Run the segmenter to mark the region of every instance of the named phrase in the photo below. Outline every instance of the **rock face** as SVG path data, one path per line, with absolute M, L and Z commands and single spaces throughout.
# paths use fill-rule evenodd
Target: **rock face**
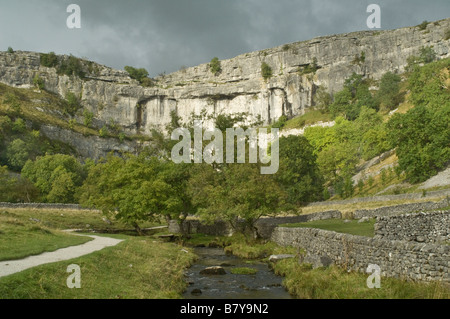
M 403 72 L 409 56 L 417 54 L 422 46 L 432 46 L 439 58 L 450 57 L 450 40 L 445 40 L 445 33 L 450 27 L 450 19 L 428 24 L 427 30 L 411 27 L 388 31 L 369 31 L 321 37 L 315 39 L 242 55 L 221 62 L 222 73 L 215 75 L 209 69 L 209 64 L 204 64 L 179 71 L 157 79 L 156 87 L 143 88 L 125 72 L 94 64 L 95 75 L 90 74 L 83 80 L 75 76 L 58 75 L 55 69 L 40 66 L 40 54 L 30 52 L 0 53 L 0 82 L 17 87 L 32 87 L 34 76 L 38 75 L 44 80 L 46 89 L 64 98 L 69 91 L 79 95 L 84 108 L 94 113 L 95 125 L 99 128 L 113 120 L 122 130 L 133 134 L 139 131 L 148 134 L 155 128 L 163 129 L 170 120 L 170 115 L 173 110 L 186 121 L 193 112 L 198 114 L 204 109 L 210 114 L 247 112 L 255 118 L 259 115 L 266 125 L 284 115 L 289 117 L 303 114 L 305 110 L 315 105 L 315 94 L 320 86 L 332 94 L 341 89 L 345 79 L 355 72 L 378 81 L 386 71 Z M 261 74 L 261 65 L 264 61 L 271 67 L 273 76 L 265 81 Z M 307 74 L 313 66 L 317 71 Z

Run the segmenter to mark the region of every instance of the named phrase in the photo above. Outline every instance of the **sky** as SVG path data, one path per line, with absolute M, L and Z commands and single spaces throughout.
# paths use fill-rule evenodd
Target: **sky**
M 209 62 L 212 58 L 227 59 L 241 54 L 322 36 L 356 31 L 369 30 L 366 21 L 370 14 L 366 12 L 368 4 L 378 4 L 381 8 L 381 30 L 418 25 L 425 20 L 434 21 L 450 17 L 450 0 L 232 0 L 130 0 L 126 1 L 108 0 L 0 0 L 0 51 L 11 47 L 16 50 L 71 54 L 121 70 L 127 65 L 146 68 L 151 76 L 176 71 L 182 68 Z M 76 4 L 80 7 L 81 28 L 68 29 L 66 21 L 73 12 L 66 12 L 69 4 Z

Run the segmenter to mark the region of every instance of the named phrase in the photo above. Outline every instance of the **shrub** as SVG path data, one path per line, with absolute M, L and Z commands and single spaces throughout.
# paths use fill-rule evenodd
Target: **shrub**
M 285 115 L 284 115 L 280 117 L 277 121 L 272 124 L 272 128 L 276 128 L 281 129 L 285 126 L 288 119 Z
M 56 67 L 58 64 L 58 58 L 54 52 L 49 52 L 51 53 L 45 54 L 44 53 L 40 55 L 40 63 L 42 66 L 49 67 Z
M 99 131 L 99 136 L 102 137 L 107 137 L 109 133 L 108 128 L 105 126 L 103 126 Z
M 265 62 L 264 61 L 261 65 L 261 72 L 264 79 L 267 80 L 271 78 L 273 74 L 272 68 Z
M 444 40 L 449 40 L 450 38 L 450 29 L 447 29 L 444 36 Z
M 404 96 L 400 92 L 400 88 L 401 76 L 388 72 L 384 74 L 381 80 L 379 90 L 376 96 L 378 101 L 383 104 L 384 107 L 390 110 L 392 110 L 402 102 Z
M 44 89 L 45 85 L 44 81 L 37 73 L 33 79 L 33 83 L 37 88 L 41 90 Z
M 217 57 L 214 57 L 210 62 L 210 70 L 214 75 L 218 75 L 222 70 L 221 67 L 221 63 Z
M 145 68 L 136 68 L 129 66 L 125 66 L 124 68 L 126 72 L 128 72 L 131 78 L 136 80 L 140 82 L 142 85 L 143 81 L 144 83 L 148 82 L 144 79 L 148 78 L 149 73 L 148 72 Z
M 426 30 L 429 23 L 429 22 L 425 20 L 426 21 L 424 21 L 420 24 L 416 27 L 418 27 L 420 31 Z
M 68 114 L 73 115 L 76 113 L 81 106 L 78 98 L 74 93 L 70 92 L 69 91 L 66 95 L 66 110 L 65 110 Z
M 93 113 L 88 111 L 89 110 L 85 110 L 83 114 L 84 118 L 84 124 L 87 128 L 88 127 L 92 124 L 93 117 Z
M 289 44 L 285 44 L 282 48 L 283 51 L 288 51 L 290 49 L 290 45 Z
M 67 60 L 62 61 L 62 62 L 58 69 L 58 74 L 62 75 L 63 74 L 69 76 L 73 76 L 71 75 L 77 76 L 81 78 L 85 78 L 85 72 L 83 71 L 83 67 L 81 61 L 81 60 L 71 55 Z
M 10 47 L 8 47 L 7 52 L 12 54 L 13 52 L 14 54 L 14 50 Z
M 436 60 L 437 59 L 437 55 L 435 51 L 434 51 L 432 47 L 423 47 L 420 49 L 420 53 L 419 55 L 420 61 L 426 64 L 430 63 Z
M 13 124 L 12 126 L 12 130 L 15 132 L 20 133 L 24 132 L 26 129 L 26 125 L 24 120 L 20 118 L 17 118 Z

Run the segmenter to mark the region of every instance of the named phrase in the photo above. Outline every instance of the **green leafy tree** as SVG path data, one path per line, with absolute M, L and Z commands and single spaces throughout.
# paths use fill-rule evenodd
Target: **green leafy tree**
M 22 177 L 15 174 L 10 174 L 6 166 L 0 166 L 0 202 L 31 202 L 37 199 L 39 195 L 39 190 L 27 179 Z
M 305 137 L 301 136 L 290 136 L 280 138 L 280 167 L 278 172 L 275 176 L 276 180 L 286 192 L 288 196 L 288 202 L 295 205 L 299 205 L 320 200 L 323 193 L 323 185 L 324 181 L 316 162 L 316 157 L 313 152 L 313 148 Z
M 51 52 L 47 54 L 41 54 L 40 57 L 40 63 L 42 66 L 49 67 L 56 67 L 58 64 L 58 58 L 54 52 Z
M 438 110 L 432 110 L 423 106 L 417 106 L 404 115 L 395 114 L 388 124 L 388 137 L 392 142 L 394 147 L 397 147 L 397 154 L 399 158 L 399 168 L 405 172 L 407 178 L 413 183 L 422 182 L 434 175 L 441 169 L 445 167 L 446 163 L 450 160 L 450 120 L 450 103 L 448 102 Z
M 9 145 L 6 150 L 6 154 L 8 161 L 8 166 L 14 170 L 19 171 L 24 166 L 30 155 L 30 146 L 21 139 L 14 139 Z
M 81 186 L 86 176 L 86 172 L 83 166 L 78 160 L 71 156 L 59 154 L 54 155 L 47 155 L 42 157 L 38 157 L 35 161 L 28 160 L 22 170 L 22 175 L 30 180 L 41 192 L 44 201 L 49 202 L 54 202 L 73 203 L 75 199 L 74 196 L 77 187 Z
M 216 57 L 214 57 L 210 62 L 210 70 L 214 75 L 218 75 L 222 70 L 221 68 L 221 64 L 220 60 Z
M 125 66 L 125 71 L 128 72 L 131 78 L 136 80 L 140 82 L 141 84 L 146 81 L 146 78 L 148 78 L 149 74 L 147 70 L 144 68 L 136 68 L 129 66 Z
M 381 80 L 379 90 L 377 93 L 376 97 L 386 109 L 391 110 L 395 109 L 403 100 L 403 96 L 400 92 L 401 77 L 391 72 L 386 72 L 383 76 Z
M 59 75 L 76 76 L 80 78 L 85 78 L 85 72 L 84 72 L 82 63 L 80 59 L 70 55 L 69 58 L 63 60 L 60 64 L 57 71 Z M 52 62 L 53 60 L 53 56 L 52 58 Z
M 209 165 L 196 165 L 195 169 L 197 173 L 192 174 L 189 184 L 189 189 L 191 193 L 194 204 L 199 207 L 198 212 L 199 216 L 205 221 L 212 222 L 218 220 L 222 220 L 230 223 L 235 230 L 247 235 L 250 233 L 257 238 L 258 235 L 256 231 L 255 224 L 262 216 L 268 216 L 276 214 L 284 204 L 285 194 L 271 176 L 260 174 L 260 170 L 257 164 L 235 164 L 224 167 L 223 170 L 217 170 Z

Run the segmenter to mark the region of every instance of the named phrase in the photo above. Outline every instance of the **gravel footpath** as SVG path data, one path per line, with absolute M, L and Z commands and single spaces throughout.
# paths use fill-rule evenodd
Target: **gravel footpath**
M 52 263 L 80 257 L 102 249 L 116 245 L 123 241 L 117 239 L 106 237 L 102 237 L 90 235 L 79 235 L 93 238 L 95 239 L 83 244 L 60 249 L 53 252 L 47 252 L 34 256 L 30 256 L 20 260 L 4 261 L 0 262 L 0 277 L 2 277 L 17 273 L 30 268 L 44 264 Z

